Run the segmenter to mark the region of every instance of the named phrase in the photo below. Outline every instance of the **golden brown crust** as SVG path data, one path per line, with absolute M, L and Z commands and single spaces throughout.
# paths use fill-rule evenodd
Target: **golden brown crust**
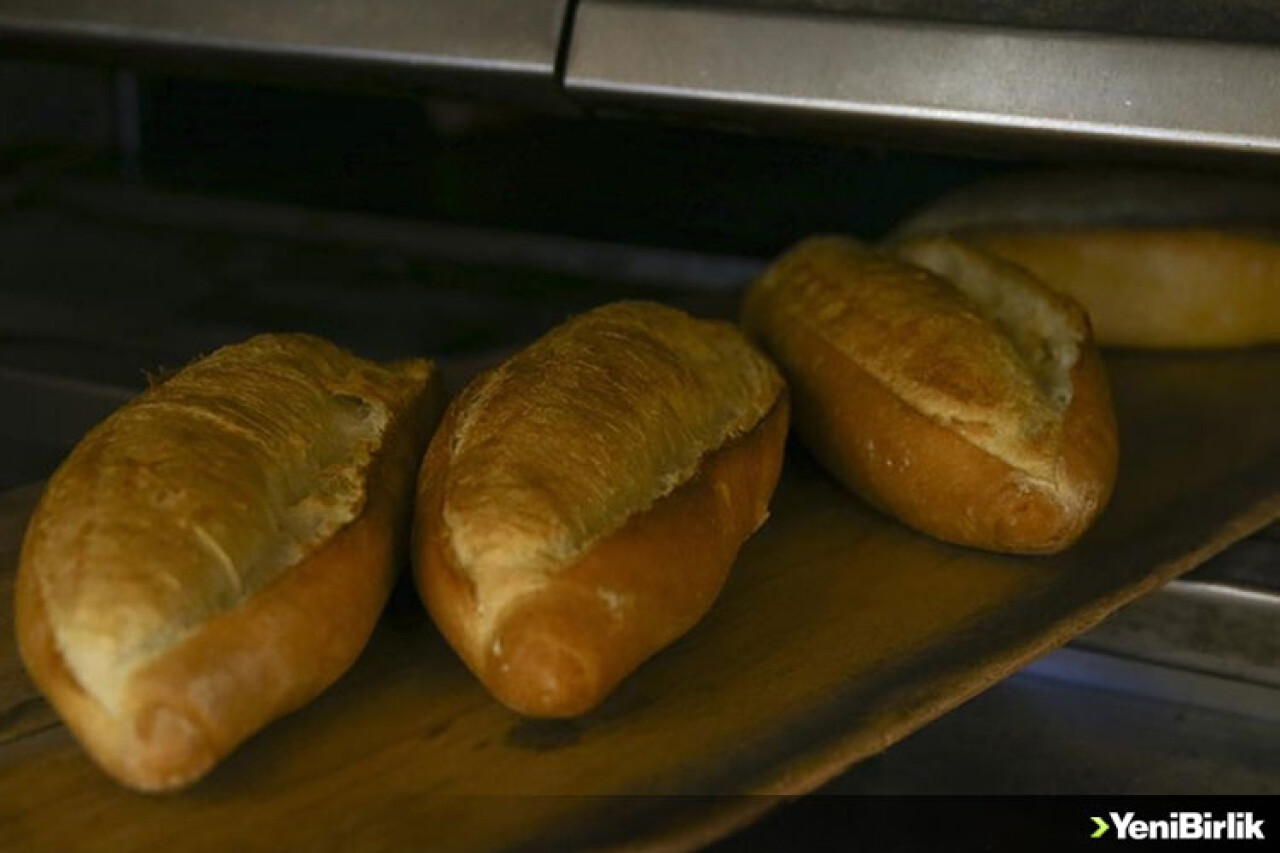
M 959 188 L 926 206 L 897 229 L 897 236 L 950 233 L 1027 268 L 1051 287 L 1075 298 L 1088 309 L 1098 341 L 1104 345 L 1163 348 L 1202 348 L 1244 346 L 1280 341 L 1280 245 L 1275 232 L 1280 219 L 1280 192 L 1266 181 L 1189 173 L 1064 171 L 1007 176 Z
M 622 302 L 595 309 L 567 322 L 468 386 L 455 401 L 442 509 L 455 564 L 481 589 L 482 621 L 502 610 L 502 600 L 519 594 L 575 560 L 594 543 L 689 479 L 705 455 L 755 426 L 775 402 L 783 384 L 774 367 L 729 324 L 696 320 L 681 311 L 654 303 Z
M 1099 341 L 1106 345 L 1151 348 L 1212 348 L 1258 345 L 1280 340 L 1280 242 L 1260 232 L 1186 228 L 1141 228 L 1113 229 L 1076 227 L 1054 229 L 973 231 L 962 234 L 964 240 L 1025 267 L 1054 288 L 1080 301 L 1089 310 Z
M 420 506 L 416 572 L 420 589 L 435 622 L 469 666 L 501 702 L 522 713 L 542 717 L 574 716 L 593 709 L 630 671 L 695 625 L 717 597 L 741 543 L 762 523 L 781 468 L 789 410 L 785 395 L 757 427 L 707 456 L 693 478 L 593 546 L 573 564 L 562 569 L 551 582 L 523 596 L 505 611 L 488 643 L 475 631 L 476 591 L 453 562 L 439 514 L 439 487 L 447 460 L 439 453 L 429 457 L 424 473 L 425 506 Z
M 789 411 L 777 372 L 735 331 L 721 324 L 701 323 L 662 306 L 625 304 L 589 314 L 553 333 L 554 348 L 536 345 L 515 358 L 504 374 L 524 382 L 506 381 L 501 402 L 483 377 L 453 402 L 428 452 L 420 479 L 415 534 L 415 571 L 423 599 L 446 638 L 496 697 L 518 711 L 537 716 L 570 716 L 588 711 L 641 662 L 691 627 L 714 601 L 740 545 L 763 520 L 780 468 Z M 484 506 L 490 524 L 509 502 L 521 510 L 520 525 L 506 542 L 494 535 L 504 554 L 501 573 L 466 565 L 454 539 L 469 521 L 464 508 L 446 512 L 458 486 L 459 423 L 465 416 L 483 424 L 477 405 L 507 407 L 535 425 L 504 453 L 490 453 L 485 443 L 463 448 L 473 479 L 464 484 L 472 502 L 480 499 L 475 482 L 518 484 L 520 488 L 494 488 Z M 530 528 L 552 543 L 566 526 L 557 514 L 581 517 L 564 496 L 602 503 L 609 511 L 567 549 L 530 536 Z M 549 409 L 589 403 L 590 417 L 565 430 L 563 414 Z M 561 476 L 580 480 L 567 484 L 551 479 L 555 467 L 539 468 L 549 449 L 565 460 Z M 616 427 L 630 419 L 642 427 L 624 436 Z M 574 395 L 574 383 L 606 385 Z M 553 548 L 569 557 L 548 563 L 545 555 Z M 633 360 L 623 371 L 608 372 L 622 360 Z M 722 350 L 709 359 L 703 346 Z M 692 471 L 682 460 L 693 451 Z M 761 385 L 772 395 L 762 401 Z
M 749 331 L 766 332 L 776 325 L 794 333 L 800 345 L 808 334 L 823 340 L 929 419 L 944 424 L 973 444 L 1011 464 L 1047 479 L 1053 475 L 1055 434 L 1061 413 L 1009 336 L 978 309 L 978 305 L 949 280 L 854 241 L 836 237 L 810 238 L 778 259 L 749 292 L 745 310 Z M 1083 327 L 1066 324 L 1077 337 L 1085 334 Z
M 944 540 L 999 551 L 1034 553 L 1058 551 L 1074 542 L 1107 502 L 1116 472 L 1116 431 L 1105 376 L 1086 335 L 1069 370 L 1071 396 L 1062 409 L 1032 380 L 1030 368 L 998 342 L 1002 332 L 972 306 L 948 321 L 937 314 L 956 310 L 964 295 L 936 296 L 948 283 L 880 254 L 828 238 L 792 249 L 751 291 L 744 306 L 744 324 L 778 362 L 791 385 L 797 432 L 827 468 L 855 492 L 919 530 Z M 891 302 L 858 291 L 896 288 L 924 290 L 924 299 L 896 293 Z M 968 399 L 937 407 L 928 391 L 935 376 L 937 394 Z M 914 360 L 924 365 L 934 351 L 940 354 L 935 373 L 913 368 Z M 990 440 L 991 436 L 1024 436 L 1023 444 Z M 868 305 L 874 306 L 850 323 L 846 318 Z M 1025 374 L 1006 386 L 1006 378 L 1018 370 Z M 966 418 L 949 418 L 948 412 L 967 411 Z M 945 336 L 967 336 L 969 341 L 948 341 Z M 811 287 L 814 276 L 823 279 L 821 289 Z
M 17 614 L 20 649 L 34 678 L 91 754 L 116 779 L 141 790 L 164 790 L 190 783 L 259 727 L 313 698 L 347 668 L 364 645 L 392 583 L 397 554 L 402 552 L 413 468 L 440 406 L 438 377 L 426 362 L 411 362 L 386 371 L 323 342 L 298 336 L 272 336 L 240 345 L 237 359 L 251 353 L 265 369 L 281 354 L 290 363 L 318 350 L 327 363 L 316 368 L 317 383 L 333 379 L 326 372 L 345 362 L 361 381 L 334 384 L 344 395 L 358 389 L 384 403 L 388 411 L 359 476 L 360 510 L 300 556 L 233 602 L 214 601 L 193 625 L 188 611 L 174 614 L 183 626 L 174 640 L 161 612 L 147 612 L 146 624 L 160 624 L 162 639 L 146 656 L 123 656 L 112 663 L 124 672 L 104 681 L 120 684 L 114 692 L 95 694 L 75 668 L 76 650 L 59 641 L 57 620 L 49 605 L 49 590 L 67 583 L 66 562 L 70 558 L 78 574 L 104 570 L 118 585 L 82 584 L 74 607 L 64 609 L 63 619 L 74 620 L 96 605 L 84 590 L 112 596 L 97 605 L 106 609 L 155 608 L 145 573 L 187 571 L 201 590 L 200 564 L 158 563 L 148 558 L 146 529 L 185 525 L 188 519 L 154 510 L 142 535 L 117 549 L 66 552 L 49 544 L 57 527 L 78 522 L 66 514 L 117 494 L 111 487 L 101 488 L 103 473 L 91 480 L 100 490 L 89 492 L 77 469 L 87 457 L 73 455 L 49 486 L 55 498 L 43 501 L 30 525 L 18 579 Z M 127 443 L 139 433 L 118 427 L 98 430 L 94 459 L 109 458 L 121 448 L 101 448 L 106 441 Z M 82 508 L 103 520 L 136 504 Z M 206 441 L 167 444 L 174 455 L 207 449 Z M 215 381 L 240 395 L 245 379 L 230 372 Z M 126 570 L 104 562 L 124 551 L 135 561 Z M 182 389 L 186 370 L 149 395 L 153 403 L 175 380 Z M 112 417 L 124 421 L 137 414 L 137 402 Z M 269 523 L 270 519 L 240 515 L 241 526 Z M 206 487 L 200 479 L 188 479 L 183 487 L 196 492 Z M 155 423 L 150 438 L 164 441 L 164 424 Z M 244 509 L 230 504 L 220 510 L 232 519 Z M 68 631 L 65 636 L 83 642 L 84 632 Z M 172 425 L 185 437 L 187 425 L 180 420 Z M 222 495 L 205 495 L 211 507 Z M 290 406 L 287 396 L 275 402 Z
M 1195 224 L 1227 229 L 1256 227 L 1280 222 L 1280 187 L 1247 174 L 1204 173 L 1182 170 L 1089 169 L 1034 170 L 1009 173 L 961 186 L 928 203 L 894 230 L 897 237 L 945 233 L 974 229 L 1027 229 L 1073 227 L 1093 227 L 1119 229 L 1159 227 L 1175 229 Z

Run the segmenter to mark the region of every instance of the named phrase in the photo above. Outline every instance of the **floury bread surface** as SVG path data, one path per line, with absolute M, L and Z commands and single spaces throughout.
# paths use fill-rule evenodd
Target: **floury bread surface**
M 1087 317 L 1077 304 L 1047 289 L 1018 268 L 952 240 L 934 239 L 901 244 L 891 254 L 838 236 L 808 239 L 783 255 L 748 292 L 743 311 L 744 326 L 776 360 L 791 386 L 798 434 L 836 477 L 869 501 L 921 531 L 951 542 L 1005 552 L 1044 553 L 1066 549 L 1090 525 L 1109 499 L 1117 464 L 1116 426 L 1104 370 L 1091 341 Z
M 694 625 L 712 604 L 742 543 L 764 520 L 779 473 L 789 414 L 785 388 L 775 368 L 730 324 L 697 320 L 675 309 L 650 303 L 617 303 L 577 316 L 472 383 L 453 401 L 429 450 L 419 481 L 415 540 L 416 574 L 424 601 L 449 642 L 494 695 L 515 710 L 535 716 L 571 716 L 590 710 L 639 664 Z
M 18 642 L 29 672 L 91 755 L 108 773 L 129 786 L 153 792 L 192 783 L 252 732 L 314 697 L 344 671 L 364 647 L 390 589 L 398 556 L 405 552 L 414 471 L 440 409 L 438 374 L 426 360 L 380 367 L 318 338 L 300 335 L 264 335 L 220 350 L 182 370 L 130 402 L 89 433 L 52 477 L 27 529 L 19 571 L 16 599 Z

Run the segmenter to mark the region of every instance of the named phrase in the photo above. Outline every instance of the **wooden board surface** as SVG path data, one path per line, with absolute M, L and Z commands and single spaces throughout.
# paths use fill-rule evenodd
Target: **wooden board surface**
M 633 675 L 599 711 L 574 722 L 525 721 L 489 699 L 432 628 L 406 582 L 398 589 L 372 642 L 354 669 L 315 703 L 255 736 L 196 788 L 177 795 L 147 797 L 119 788 L 94 768 L 23 676 L 12 641 L 12 576 L 20 531 L 36 492 L 30 489 L 0 498 L 0 828 L 6 849 L 236 849 L 245 844 L 273 849 L 342 849 L 551 850 L 627 845 L 689 850 L 767 809 L 775 798 L 676 795 L 794 794 L 812 789 L 853 762 L 875 753 L 1099 621 L 1115 609 L 1280 516 L 1280 350 L 1198 356 L 1110 354 L 1123 446 L 1120 478 L 1113 502 L 1096 527 L 1069 554 L 1047 559 L 1008 558 L 942 545 L 912 533 L 847 496 L 794 446 L 769 524 L 747 545 L 720 600 L 702 625 Z

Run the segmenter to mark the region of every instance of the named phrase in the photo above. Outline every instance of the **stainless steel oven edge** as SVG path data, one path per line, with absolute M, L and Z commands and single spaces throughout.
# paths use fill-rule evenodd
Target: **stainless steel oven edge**
M 270 3 L 234 0 L 212 3 L 158 2 L 139 0 L 103 3 L 92 0 L 0 0 L 0 53 L 20 52 L 40 58 L 63 56 L 132 67 L 157 65 L 173 71 L 206 74 L 230 71 L 257 77 L 285 76 L 353 86 L 385 84 L 500 95 L 545 107 L 563 106 L 554 74 L 570 0 L 366 0 L 357 4 L 332 0 L 274 0 Z
M 570 97 L 596 107 L 620 106 L 733 117 L 773 118 L 869 131 L 892 131 L 897 138 L 918 134 L 981 135 L 983 139 L 1032 136 L 1205 150 L 1280 154 L 1280 48 L 1264 45 L 899 20 L 690 3 L 675 4 L 621 0 L 584 0 L 577 6 L 563 82 Z

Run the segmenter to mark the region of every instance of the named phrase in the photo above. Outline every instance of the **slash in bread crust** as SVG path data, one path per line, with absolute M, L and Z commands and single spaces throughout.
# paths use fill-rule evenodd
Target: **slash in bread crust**
M 1088 321 L 1078 306 L 1048 290 L 1015 267 L 950 240 L 925 241 L 898 247 L 896 256 L 837 236 L 809 239 L 782 256 L 751 289 L 744 306 L 744 323 L 786 373 L 795 399 L 797 430 L 828 468 L 859 494 L 919 529 L 945 540 L 998 550 L 1036 552 L 1058 550 L 1075 540 L 1106 502 L 1114 478 L 1116 455 L 1115 425 L 1104 374 L 1089 340 Z
M 677 310 L 650 303 L 619 303 L 576 317 L 472 384 L 453 402 L 428 452 L 419 482 L 414 552 L 420 592 L 444 635 L 495 696 L 517 711 L 538 716 L 570 716 L 592 709 L 633 668 L 694 625 L 715 600 L 741 543 L 763 522 L 779 474 L 789 412 L 783 382 L 771 364 L 730 324 L 698 321 Z
M 129 403 L 88 434 L 51 479 L 27 529 L 19 573 L 18 632 L 29 670 L 97 760 L 125 783 L 148 790 L 174 787 L 194 779 L 257 727 L 312 697 L 347 667 L 366 640 L 391 583 L 393 553 L 408 507 L 410 470 L 438 407 L 436 374 L 425 360 L 387 368 L 357 358 L 326 341 L 302 335 L 265 335 L 218 351 L 177 373 Z
M 442 510 L 455 564 L 476 583 L 482 622 L 488 623 L 500 613 L 505 603 L 576 560 L 592 544 L 691 478 L 704 456 L 753 428 L 775 404 L 783 385 L 774 367 L 730 325 L 696 320 L 678 310 L 651 303 L 618 303 L 589 312 L 563 325 L 469 386 L 458 401 Z

